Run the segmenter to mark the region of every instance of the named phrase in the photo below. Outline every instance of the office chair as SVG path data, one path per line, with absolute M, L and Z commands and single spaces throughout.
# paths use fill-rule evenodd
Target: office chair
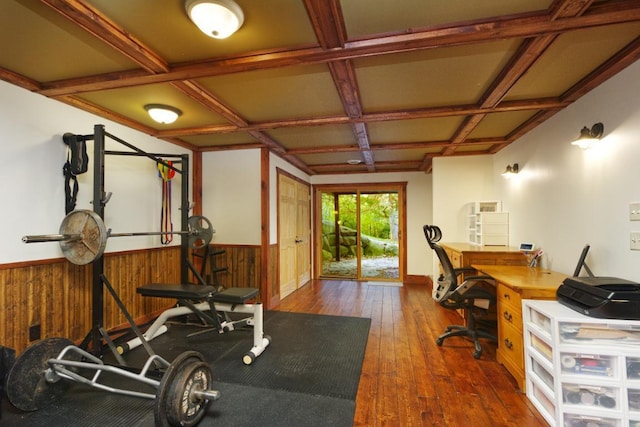
M 437 345 L 441 346 L 445 339 L 456 336 L 468 337 L 472 339 L 475 349 L 472 357 L 479 359 L 482 353 L 482 348 L 478 339 L 485 338 L 497 343 L 497 337 L 489 332 L 478 328 L 478 318 L 482 315 L 486 316 L 489 308 L 496 300 L 495 296 L 487 290 L 482 288 L 473 288 L 480 283 L 488 283 L 495 284 L 492 278 L 488 276 L 467 276 L 462 283 L 458 284 L 460 276 L 464 273 L 474 273 L 475 269 L 468 267 L 454 268 L 446 252 L 438 243 L 442 236 L 440 227 L 431 225 L 424 225 L 423 230 L 429 245 L 438 257 L 442 268 L 442 272 L 433 287 L 432 297 L 443 307 L 454 310 L 463 309 L 464 313 L 466 326 L 460 325 L 449 325 L 443 334 L 438 337 L 436 341 Z

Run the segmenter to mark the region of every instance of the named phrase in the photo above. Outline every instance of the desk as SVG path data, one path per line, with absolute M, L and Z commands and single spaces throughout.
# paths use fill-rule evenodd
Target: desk
M 528 261 L 524 253 L 517 248 L 506 246 L 483 246 L 473 245 L 466 243 L 443 243 L 439 244 L 445 249 L 454 268 L 468 267 L 473 264 L 492 265 L 527 265 Z
M 473 264 L 472 267 L 484 274 L 496 279 L 498 346 L 496 353 L 496 360 L 503 365 L 514 376 L 521 391 L 525 391 L 524 346 L 523 338 L 522 299 L 555 300 L 557 289 L 568 275 L 539 268 L 531 268 L 526 266 L 485 265 Z

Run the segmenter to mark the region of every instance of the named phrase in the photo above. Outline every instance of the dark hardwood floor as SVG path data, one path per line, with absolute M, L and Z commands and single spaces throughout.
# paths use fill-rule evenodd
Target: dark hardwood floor
M 483 343 L 484 353 L 479 361 L 472 357 L 473 346 L 470 340 L 452 337 L 439 348 L 434 341 L 449 324 L 459 324 L 461 320 L 456 312 L 442 308 L 432 300 L 429 286 L 408 283 L 401 287 L 372 285 L 353 281 L 314 280 L 285 298 L 274 310 L 347 316 L 368 317 L 372 320 L 357 396 L 354 426 L 518 426 L 520 427 L 548 425 L 522 392 L 518 391 L 514 379 L 495 359 L 495 344 Z

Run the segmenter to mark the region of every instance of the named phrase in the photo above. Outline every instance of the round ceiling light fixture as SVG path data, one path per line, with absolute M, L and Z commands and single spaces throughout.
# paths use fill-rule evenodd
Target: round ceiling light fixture
M 144 106 L 145 109 L 153 120 L 159 123 L 166 124 L 170 124 L 176 121 L 176 119 L 183 113 L 178 109 L 167 105 L 159 104 L 148 104 Z
M 186 0 L 185 5 L 187 14 L 190 18 L 203 33 L 212 38 L 223 39 L 229 37 L 241 27 L 244 21 L 244 15 L 241 8 L 232 0 Z

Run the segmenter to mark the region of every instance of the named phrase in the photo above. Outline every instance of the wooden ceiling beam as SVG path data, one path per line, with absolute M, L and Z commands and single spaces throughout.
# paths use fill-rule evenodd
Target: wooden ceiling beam
M 57 97 L 56 100 L 99 116 L 121 124 L 130 128 L 135 129 L 146 134 L 157 137 L 171 143 L 193 151 L 197 151 L 197 147 L 191 144 L 189 144 L 178 138 L 166 137 L 160 137 L 154 129 L 132 120 L 122 115 L 118 114 L 77 97 L 66 96 L 64 97 Z
M 354 119 L 362 117 L 362 111 L 360 95 L 355 72 L 351 61 L 348 60 L 344 61 L 335 61 L 328 64 L 330 72 L 347 116 L 352 119 Z
M 338 0 L 304 0 L 305 6 L 320 45 L 323 49 L 330 49 L 340 47 L 344 47 L 347 37 L 346 30 L 340 4 Z
M 98 39 L 133 61 L 147 71 L 153 73 L 165 73 L 171 70 L 167 62 L 136 38 L 93 6 L 81 0 L 42 0 L 40 1 L 96 37 Z
M 173 82 L 172 85 L 191 98 L 200 103 L 208 109 L 220 115 L 238 128 L 246 128 L 249 123 L 236 112 L 226 105 L 214 95 L 201 85 L 194 81 L 181 81 L 179 82 Z
M 37 91 L 41 89 L 40 83 L 34 80 L 1 67 L 0 68 L 0 79 L 7 82 L 31 91 Z
M 545 14 L 522 14 L 496 20 L 479 20 L 447 27 L 436 27 L 408 33 L 386 35 L 347 42 L 344 47 L 327 50 L 317 47 L 294 48 L 286 51 L 250 53 L 237 57 L 195 62 L 171 66 L 169 71 L 158 74 L 144 74 L 134 70 L 130 72 L 111 73 L 76 79 L 68 79 L 44 83 L 38 92 L 47 96 L 65 95 L 90 91 L 163 83 L 178 80 L 186 80 L 233 73 L 305 64 L 322 63 L 368 56 L 478 43 L 499 39 L 536 37 L 584 28 L 629 22 L 640 20 L 640 3 L 636 0 L 613 1 L 614 5 L 594 5 L 588 12 L 578 17 L 560 19 L 553 21 Z
M 476 114 L 467 117 L 463 122 L 456 132 L 452 139 L 451 145 L 444 150 L 442 154 L 445 156 L 453 154 L 455 152 L 458 145 L 467 139 L 468 136 L 477 126 L 484 118 L 487 114 Z
M 594 0 L 555 0 L 548 9 L 550 17 L 553 20 L 582 15 L 592 4 Z
M 401 143 L 393 143 L 377 144 L 371 145 L 370 150 L 374 151 L 420 149 L 441 148 L 451 147 L 452 141 L 419 141 L 421 142 Z M 358 145 L 333 145 L 331 146 L 310 147 L 298 148 L 294 148 L 287 150 L 288 154 L 296 155 L 317 154 L 337 152 L 354 152 L 362 150 Z M 469 139 L 457 145 L 461 147 L 477 145 L 500 144 L 507 142 L 504 138 L 481 138 L 477 139 Z
M 561 100 L 569 103 L 573 102 L 602 83 L 632 64 L 640 58 L 640 37 L 638 37 L 593 71 L 578 82 L 561 96 Z
M 361 151 L 361 154 L 367 167 L 370 172 L 375 172 L 374 158 L 370 148 L 368 132 L 365 123 L 353 123 L 352 127 L 356 141 Z
M 558 37 L 557 33 L 541 36 L 527 39 L 520 45 L 519 49 L 495 79 L 480 100 L 479 104 L 480 108 L 491 108 L 498 104 L 529 69 L 544 53 Z M 566 18 L 582 14 L 590 5 L 593 0 L 558 0 L 553 3 L 550 9 L 551 19 Z M 486 116 L 486 114 L 475 114 L 468 117 L 457 131 L 451 143 L 458 144 L 467 139 L 468 135 L 477 127 Z M 456 151 L 456 145 L 453 145 L 444 150 L 443 155 L 450 155 Z
M 348 173 L 348 169 L 357 169 L 354 173 L 362 172 L 366 172 L 363 167 L 363 165 L 347 165 L 340 163 L 335 163 L 331 164 L 326 164 L 310 165 L 309 167 L 319 174 L 322 171 L 329 171 L 329 173 L 338 171 L 341 173 Z M 420 161 L 386 161 L 384 162 L 378 162 L 377 164 L 380 168 L 391 167 L 395 166 L 402 167 L 404 170 L 417 168 L 420 164 Z M 348 168 L 346 172 L 342 172 L 346 169 L 344 168 Z
M 393 111 L 364 114 L 360 119 L 351 119 L 346 116 L 335 116 L 304 118 L 252 123 L 242 128 L 232 125 L 213 125 L 190 128 L 170 129 L 158 131 L 160 136 L 171 137 L 188 136 L 210 134 L 220 134 L 251 130 L 267 130 L 292 127 L 305 127 L 331 125 L 346 125 L 358 122 L 366 123 L 387 121 L 421 119 L 426 118 L 437 118 L 478 114 L 518 111 L 556 109 L 566 107 L 571 102 L 562 102 L 556 97 L 527 100 L 522 100 L 502 102 L 494 108 L 486 109 L 471 105 L 426 108 L 402 111 Z

